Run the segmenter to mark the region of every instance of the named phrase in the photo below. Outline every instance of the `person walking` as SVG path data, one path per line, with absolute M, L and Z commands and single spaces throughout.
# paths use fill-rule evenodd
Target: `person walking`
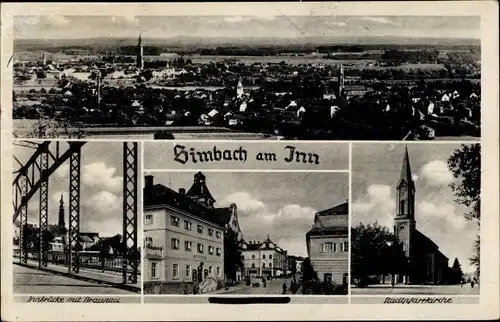
M 474 288 L 474 285 L 475 283 L 473 279 L 471 282 L 471 288 Z
M 283 284 L 282 290 L 283 288 L 283 294 L 286 294 L 287 290 L 287 286 L 285 281 Z

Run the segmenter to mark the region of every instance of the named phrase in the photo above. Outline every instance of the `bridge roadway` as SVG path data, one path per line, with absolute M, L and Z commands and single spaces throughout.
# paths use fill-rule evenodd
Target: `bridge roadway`
M 96 269 L 80 268 L 80 272 L 71 277 L 68 276 L 68 268 L 64 266 L 49 264 L 45 269 L 38 269 L 38 261 L 28 260 L 27 265 L 18 265 L 18 261 L 15 261 L 13 266 L 14 286 L 14 293 L 21 294 L 132 294 L 140 292 L 140 283 L 128 285 L 124 287 L 120 285 L 122 281 L 122 277 L 121 273 L 108 271 L 104 272 Z M 140 275 L 138 279 L 140 282 Z

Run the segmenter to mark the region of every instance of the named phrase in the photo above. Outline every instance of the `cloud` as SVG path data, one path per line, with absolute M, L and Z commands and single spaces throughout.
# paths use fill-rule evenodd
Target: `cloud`
M 461 230 L 465 228 L 467 223 L 465 219 L 461 215 L 456 213 L 455 205 L 451 204 L 437 204 L 427 201 L 422 201 L 417 207 L 419 216 L 426 217 L 426 220 L 433 221 L 435 222 L 430 225 L 436 226 L 438 223 L 434 221 L 441 221 L 445 226 L 442 230 L 446 231 L 450 229 L 455 230 Z
M 436 160 L 428 163 L 423 166 L 420 171 L 420 176 L 423 181 L 424 179 L 426 183 L 431 186 L 441 186 L 450 184 L 453 180 L 453 176 L 449 169 L 447 165 L 444 161 Z
M 63 163 L 63 164 L 58 167 L 58 168 L 54 173 L 54 175 L 58 178 L 69 178 L 69 164 L 67 163 Z
M 249 194 L 245 192 L 235 192 L 227 197 L 220 203 L 225 204 L 235 203 L 239 210 L 246 212 L 253 212 L 260 209 L 264 209 L 264 203 L 261 201 L 253 197 Z
M 415 184 L 418 180 L 419 178 L 419 175 L 413 174 L 412 176 L 412 180 L 414 181 Z
M 362 20 L 376 23 L 380 24 L 395 25 L 395 23 L 388 19 L 384 17 L 378 17 L 364 16 L 359 19 Z
M 116 25 L 128 26 L 130 25 L 134 26 L 139 24 L 139 19 L 134 16 L 112 16 L 111 19 L 112 23 Z
M 115 176 L 116 168 L 112 167 L 108 167 L 104 162 L 95 162 L 84 166 L 82 170 L 82 182 L 87 185 L 97 187 L 103 188 L 105 190 L 114 191 L 118 191 L 122 189 L 122 176 Z
M 122 210 L 122 199 L 116 194 L 106 191 L 101 191 L 91 195 L 90 198 L 85 198 L 84 202 L 86 206 L 91 208 L 98 209 L 103 213 L 109 213 L 113 211 Z
M 393 189 L 388 185 L 374 184 L 367 187 L 366 194 L 357 200 L 352 204 L 353 210 L 353 225 L 355 226 L 361 222 L 366 224 L 375 222 L 376 221 L 381 225 L 389 227 L 392 227 L 393 220 L 395 212 L 395 200 L 393 196 Z
M 39 16 L 38 23 L 38 24 L 42 25 L 46 27 L 60 27 L 69 25 L 69 21 L 65 16 L 57 15 L 48 15 L 46 16 Z

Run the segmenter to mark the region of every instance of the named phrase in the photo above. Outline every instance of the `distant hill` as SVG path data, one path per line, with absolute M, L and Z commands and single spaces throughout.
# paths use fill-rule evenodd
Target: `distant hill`
M 415 38 L 382 36 L 378 37 L 338 37 L 334 36 L 322 37 L 272 38 L 229 38 L 178 36 L 169 38 L 143 38 L 144 45 L 153 46 L 181 46 L 185 47 L 222 46 L 241 46 L 245 45 L 256 46 L 319 45 L 345 45 L 349 44 L 364 45 L 413 45 L 446 46 L 480 46 L 480 39 L 442 38 Z M 14 39 L 14 51 L 26 51 L 46 48 L 69 47 L 75 46 L 79 48 L 96 46 L 109 48 L 119 46 L 128 46 L 137 44 L 137 38 L 111 38 L 104 37 L 100 38 L 62 39 L 54 39 L 50 40 L 42 39 Z

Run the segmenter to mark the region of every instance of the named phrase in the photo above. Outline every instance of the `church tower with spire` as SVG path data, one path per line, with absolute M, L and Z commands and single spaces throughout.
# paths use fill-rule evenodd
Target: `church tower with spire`
M 143 69 L 144 65 L 143 56 L 143 51 L 142 38 L 142 34 L 140 34 L 138 39 L 137 50 L 137 54 L 136 67 L 140 69 Z
M 65 227 L 65 213 L 64 204 L 63 195 L 61 194 L 59 209 L 58 226 L 61 227 Z
M 238 99 L 242 98 L 242 97 L 244 93 L 244 89 L 242 84 L 242 80 L 241 77 L 240 77 L 238 82 L 236 90 L 236 94 Z
M 344 70 L 343 65 L 341 62 L 339 66 L 338 81 L 338 98 L 342 97 L 343 93 L 344 85 Z
M 415 186 L 412 177 L 407 146 L 405 148 L 405 152 L 400 177 L 396 189 L 397 193 L 396 200 L 396 216 L 394 220 L 394 233 L 397 238 L 403 245 L 404 251 L 407 257 L 410 257 L 410 252 L 412 248 L 412 241 L 416 227 L 414 208 L 415 200 Z

